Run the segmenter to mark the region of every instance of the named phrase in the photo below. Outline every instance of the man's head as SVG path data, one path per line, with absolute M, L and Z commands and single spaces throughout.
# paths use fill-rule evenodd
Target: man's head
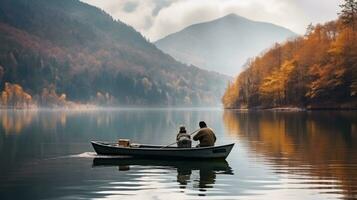
M 206 123 L 204 121 L 200 121 L 199 123 L 199 127 L 202 128 L 203 128 L 207 127 Z
M 186 131 L 185 126 L 181 125 L 180 128 L 179 132 L 182 133 L 186 133 Z

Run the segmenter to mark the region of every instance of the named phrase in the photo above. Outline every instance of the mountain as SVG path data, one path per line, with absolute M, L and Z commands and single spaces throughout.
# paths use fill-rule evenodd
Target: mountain
M 248 58 L 256 56 L 264 50 L 272 46 L 274 43 L 283 41 L 296 35 L 293 32 L 285 28 L 269 23 L 253 21 L 234 14 L 230 14 L 221 18 L 211 21 L 192 25 L 176 33 L 167 36 L 155 42 L 157 47 L 182 62 L 195 65 L 205 69 L 231 75 L 236 74 L 242 70 L 242 66 L 246 63 Z
M 216 105 L 224 91 L 229 77 L 212 72 L 205 71 L 193 66 L 188 66 L 178 62 L 174 59 L 157 48 L 131 27 L 113 18 L 102 10 L 76 0 L 0 0 L 0 89 L 4 89 L 1 102 L 9 102 L 10 96 L 13 101 L 24 98 L 22 96 L 16 97 L 9 91 L 23 89 L 26 93 L 26 98 L 31 99 L 28 95 L 40 103 L 56 97 L 57 92 L 63 98 L 76 102 L 98 102 L 119 105 Z M 5 83 L 9 83 L 5 89 Z

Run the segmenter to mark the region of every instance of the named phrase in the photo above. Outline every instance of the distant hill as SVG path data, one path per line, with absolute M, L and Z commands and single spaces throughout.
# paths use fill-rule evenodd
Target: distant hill
M 76 0 L 0 0 L 0 89 L 3 90 L 6 82 L 21 85 L 12 88 L 22 88 L 39 103 L 44 95 L 57 97 L 56 93 L 63 94 L 62 97 L 75 102 L 99 102 L 116 105 L 217 105 L 229 78 L 220 74 L 203 70 L 193 66 L 188 66 L 180 63 L 158 49 L 150 43 L 131 27 L 114 19 L 102 10 Z M 9 100 L 9 94 L 3 93 L 2 102 Z
M 297 35 L 285 28 L 269 23 L 253 21 L 234 14 L 231 14 L 224 17 L 211 21 L 192 25 L 176 33 L 167 36 L 155 42 L 156 46 L 180 61 L 198 66 L 204 69 L 211 70 L 231 75 L 236 74 L 242 70 L 242 66 L 246 63 L 247 59 L 256 56 L 264 50 L 271 47 L 274 43 L 283 41 L 290 37 Z

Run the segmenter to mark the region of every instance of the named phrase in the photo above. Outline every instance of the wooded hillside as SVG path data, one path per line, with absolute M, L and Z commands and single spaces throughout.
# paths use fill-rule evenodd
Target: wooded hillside
M 39 104 L 48 107 L 48 101 L 42 101 L 42 97 L 50 91 L 63 95 L 70 101 L 106 105 L 181 105 L 191 106 L 218 105 L 228 79 L 228 77 L 194 67 L 181 64 L 162 52 L 149 42 L 131 27 L 114 19 L 103 11 L 97 8 L 76 0 L 1 0 L 0 8 L 0 91 L 6 91 L 5 83 L 17 84 Z M 11 105 L 18 104 L 15 102 L 7 102 Z
M 352 0 L 345 3 L 339 19 L 322 25 L 309 26 L 305 35 L 282 44 L 277 44 L 271 49 L 259 56 L 251 60 L 247 67 L 228 87 L 222 99 L 225 108 L 266 108 L 290 106 L 310 108 L 312 109 L 325 108 L 357 108 L 357 23 L 356 1 Z M 348 5 L 349 3 L 355 6 Z

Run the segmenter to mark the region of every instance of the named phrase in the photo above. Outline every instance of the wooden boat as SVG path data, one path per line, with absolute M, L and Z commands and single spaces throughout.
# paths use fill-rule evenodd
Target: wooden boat
M 168 146 L 152 145 L 138 144 L 134 146 L 124 147 L 119 145 L 115 143 L 110 143 L 95 141 L 90 141 L 93 147 L 97 154 L 102 155 L 118 155 L 134 157 L 150 158 L 165 159 L 224 159 L 228 156 L 232 149 L 235 143 L 225 145 L 208 147 L 189 148 L 167 147 Z

